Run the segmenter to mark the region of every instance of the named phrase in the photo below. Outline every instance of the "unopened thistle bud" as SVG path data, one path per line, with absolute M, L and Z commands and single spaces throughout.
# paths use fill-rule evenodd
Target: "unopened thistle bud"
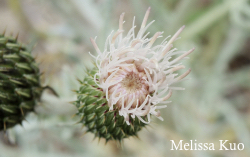
M 38 100 L 40 99 L 41 93 L 43 89 L 40 84 L 40 75 L 39 70 L 34 58 L 31 55 L 30 51 L 28 51 L 26 47 L 21 44 L 17 42 L 17 38 L 5 37 L 4 34 L 0 35 L 0 131 L 5 130 L 16 125 L 21 123 L 29 112 L 34 110 L 34 106 L 36 105 Z
M 195 50 L 193 49 L 186 51 L 178 51 L 173 47 L 173 43 L 185 27 L 181 27 L 170 39 L 170 36 L 164 39 L 160 45 L 154 45 L 154 42 L 161 37 L 163 32 L 157 32 L 151 38 L 147 38 L 149 33 L 145 33 L 147 29 L 154 21 L 146 25 L 150 9 L 148 9 L 146 13 L 138 33 L 136 35 L 135 30 L 134 20 L 133 25 L 126 35 L 124 35 L 123 25 L 124 13 L 120 15 L 119 28 L 116 32 L 109 35 L 106 41 L 104 51 L 101 52 L 94 39 L 90 39 L 97 53 L 97 57 L 91 54 L 95 59 L 97 67 L 90 71 L 87 77 L 82 81 L 80 81 L 82 85 L 78 91 L 78 99 L 75 103 L 78 108 L 78 113 L 81 117 L 81 121 L 87 128 L 89 132 L 93 132 L 96 136 L 105 138 L 107 141 L 112 139 L 119 140 L 131 136 L 136 136 L 138 131 L 142 129 L 145 125 L 150 123 L 152 115 L 163 121 L 159 110 L 168 106 L 164 105 L 157 105 L 168 103 L 173 90 L 182 90 L 183 88 L 172 86 L 181 80 L 190 73 L 190 69 L 183 74 L 179 76 L 174 72 L 186 68 L 178 62 Z

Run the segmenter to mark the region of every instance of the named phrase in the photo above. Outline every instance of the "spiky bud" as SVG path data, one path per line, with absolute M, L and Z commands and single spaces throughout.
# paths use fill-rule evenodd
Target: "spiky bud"
M 190 73 L 190 69 L 178 77 L 175 71 L 186 68 L 178 62 L 194 51 L 194 48 L 187 51 L 177 51 L 172 44 L 185 27 L 181 27 L 167 42 L 168 37 L 159 45 L 153 46 L 154 42 L 161 37 L 163 32 L 156 32 L 151 38 L 147 38 L 149 33 L 144 34 L 153 21 L 146 25 L 150 10 L 150 7 L 146 13 L 138 33 L 135 35 L 135 30 L 134 21 L 132 27 L 124 37 L 123 33 L 124 13 L 120 16 L 118 31 L 110 34 L 106 41 L 104 51 L 101 52 L 94 39 L 90 39 L 97 52 L 97 56 L 91 55 L 95 58 L 96 66 L 96 70 L 91 71 L 91 74 L 85 78 L 80 89 L 76 92 L 79 94 L 78 99 L 75 103 L 79 110 L 78 113 L 82 118 L 80 122 L 84 124 L 90 132 L 94 132 L 97 137 L 103 137 L 107 140 L 114 139 L 120 140 L 131 135 L 136 135 L 139 130 L 151 121 L 151 114 L 163 121 L 159 110 L 168 106 L 159 104 L 169 103 L 168 99 L 171 97 L 173 90 L 183 90 L 183 88 L 172 86 L 184 78 Z
M 94 69 L 88 71 L 88 76 L 85 77 L 83 81 L 78 80 L 81 84 L 80 90 L 76 91 L 78 95 L 78 99 L 74 103 L 78 109 L 77 115 L 81 117 L 79 123 L 84 124 L 87 128 L 89 132 L 93 132 L 95 135 L 97 137 L 106 139 L 106 141 L 112 140 L 116 140 L 120 141 L 124 138 L 131 136 L 137 136 L 137 132 L 143 128 L 146 124 L 141 122 L 137 117 L 130 120 L 131 125 L 127 125 L 124 119 L 124 117 L 119 115 L 119 110 L 115 110 L 109 111 L 109 107 L 107 101 L 106 96 L 102 89 L 98 87 L 94 80 L 94 76 L 97 71 Z
M 28 112 L 33 111 L 35 106 L 37 102 L 40 98 L 42 90 L 43 89 L 40 84 L 40 76 L 38 67 L 30 53 L 25 46 L 17 42 L 17 38 L 7 37 L 4 35 L 0 35 L 0 131 L 5 130 L 16 125 L 21 123 L 24 119 Z

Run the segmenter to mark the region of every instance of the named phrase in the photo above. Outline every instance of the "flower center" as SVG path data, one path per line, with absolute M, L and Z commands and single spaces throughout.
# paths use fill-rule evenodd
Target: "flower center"
M 136 74 L 132 72 L 130 74 L 129 72 L 126 76 L 121 82 L 122 87 L 125 88 L 125 89 L 127 92 L 132 93 L 136 92 L 136 90 L 140 90 L 142 86 L 142 81 L 140 77 L 139 78 L 138 74 Z
M 118 81 L 120 81 L 109 88 L 109 99 L 113 99 L 117 98 L 120 96 L 122 97 L 117 101 L 116 105 L 118 108 L 122 107 L 123 102 L 124 100 L 124 107 L 125 107 L 132 103 L 132 108 L 136 107 L 138 102 L 138 107 L 143 103 L 149 93 L 149 88 L 148 84 L 146 80 L 146 74 L 143 72 L 139 72 L 134 64 L 129 66 L 121 68 L 118 70 L 112 79 L 112 82 Z

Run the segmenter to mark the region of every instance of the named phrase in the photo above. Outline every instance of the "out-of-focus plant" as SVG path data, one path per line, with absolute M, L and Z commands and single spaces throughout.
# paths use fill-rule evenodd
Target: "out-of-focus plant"
M 41 94 L 44 89 L 40 83 L 40 75 L 39 70 L 34 58 L 31 56 L 30 52 L 26 47 L 21 44 L 17 42 L 17 38 L 6 37 L 4 33 L 0 35 L 0 89 L 0 131 L 5 131 L 10 128 L 16 125 L 21 123 L 29 112 L 33 111 L 35 106 L 38 102 L 40 100 Z

